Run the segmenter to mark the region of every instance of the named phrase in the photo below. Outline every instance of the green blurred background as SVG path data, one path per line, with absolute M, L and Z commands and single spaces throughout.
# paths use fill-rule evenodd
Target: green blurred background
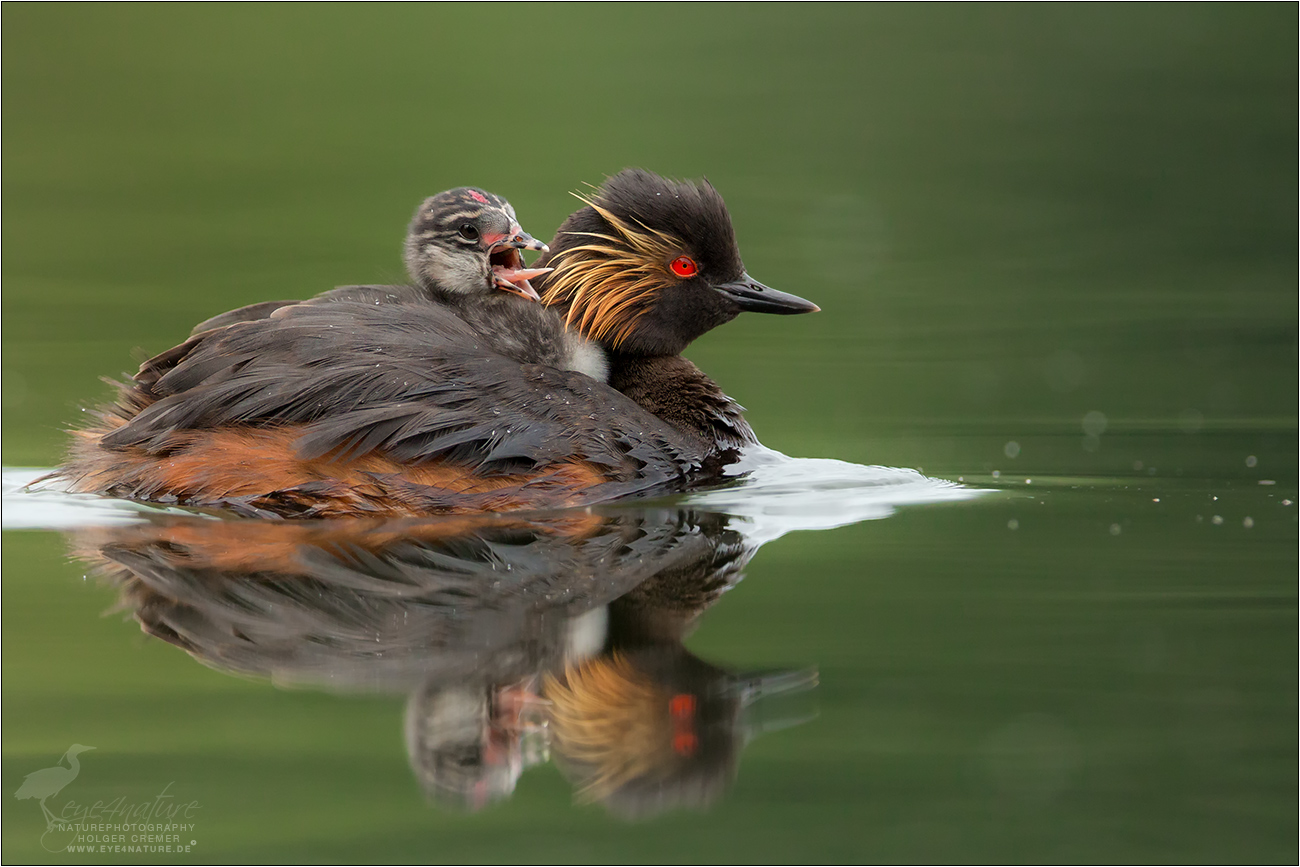
M 181 340 L 196 321 L 240 304 L 401 277 L 400 242 L 414 205 L 436 190 L 471 183 L 510 197 L 529 231 L 546 238 L 576 204 L 566 193 L 628 166 L 711 180 L 728 201 L 750 273 L 819 303 L 823 314 L 794 318 L 746 316 L 698 341 L 687 353 L 746 406 L 763 442 L 788 454 L 907 466 L 950 477 L 1094 477 L 1125 493 L 1065 495 L 1034 530 L 1025 500 L 940 509 L 773 545 L 708 621 L 692 648 L 738 666 L 821 664 L 823 719 L 750 748 L 735 796 L 716 812 L 625 830 L 593 810 L 571 812 L 559 775 L 531 772 L 511 806 L 466 820 L 421 805 L 395 735 L 401 704 L 282 693 L 201 669 L 168 646 L 132 641 L 130 625 L 94 619 L 112 593 L 85 589 L 52 535 L 5 535 L 5 796 L 74 741 L 99 745 L 98 787 L 116 794 L 174 778 L 207 804 L 205 859 L 616 860 L 1285 860 L 1295 858 L 1295 515 L 1277 502 L 1295 494 L 1297 403 L 1297 13 L 1294 5 L 1015 6 L 161 5 L 6 4 L 3 9 L 3 460 L 7 466 L 57 463 L 66 427 L 108 390 L 98 382 Z M 980 771 L 998 733 L 1067 718 L 1064 783 L 1047 793 Z M 6 823 L 5 860 L 40 858 L 36 807 L 22 803 L 22 823 Z M 1228 517 L 1221 536 L 1205 536 L 1216 507 Z M 1008 518 L 1019 516 L 1019 545 L 1006 548 Z M 1152 499 L 1182 504 L 1157 518 Z
M 4 462 L 47 466 L 60 456 L 60 428 L 106 391 L 94 378 L 133 368 L 132 348 L 154 353 L 175 344 L 199 319 L 247 302 L 313 294 L 341 283 L 400 280 L 400 244 L 409 215 L 425 194 L 473 183 L 510 197 L 530 231 L 548 237 L 576 203 L 566 193 L 632 164 L 677 177 L 708 176 L 729 201 L 749 270 L 763 281 L 818 301 L 826 315 L 789 319 L 749 316 L 703 339 L 689 354 L 747 406 L 766 444 L 793 454 L 962 471 L 999 457 L 1004 444 L 970 437 L 1069 432 L 1073 440 L 1036 472 L 1118 469 L 1078 448 L 1086 412 L 1103 412 L 1112 432 L 1179 428 L 1184 413 L 1206 431 L 1246 423 L 1295 429 L 1296 409 L 1296 11 L 1286 6 L 1156 6 L 1132 8 L 572 7 L 560 6 L 198 7 L 31 5 L 4 10 Z

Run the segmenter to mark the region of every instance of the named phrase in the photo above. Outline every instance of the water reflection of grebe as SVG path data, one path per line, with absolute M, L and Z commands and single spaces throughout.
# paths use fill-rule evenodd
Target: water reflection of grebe
M 426 521 L 269 522 L 174 519 L 152 524 L 83 530 L 73 535 L 74 552 L 119 586 L 122 600 L 147 632 L 185 649 L 203 663 L 225 671 L 266 676 L 278 683 L 409 694 L 405 731 L 411 765 L 427 794 L 437 803 L 473 809 L 510 796 L 522 771 L 552 754 L 584 800 L 601 802 L 620 815 L 645 815 L 676 805 L 707 805 L 727 787 L 746 738 L 766 727 L 753 716 L 757 698 L 816 685 L 812 671 L 741 676 L 691 655 L 680 643 L 700 614 L 734 583 L 757 547 L 733 529 L 727 516 L 674 509 L 522 516 L 485 515 Z

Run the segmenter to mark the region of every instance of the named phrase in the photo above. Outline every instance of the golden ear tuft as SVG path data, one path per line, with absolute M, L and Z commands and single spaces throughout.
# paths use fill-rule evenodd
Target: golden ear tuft
M 670 235 L 650 228 L 637 221 L 635 225 L 618 217 L 592 199 L 579 193 L 572 195 L 597 212 L 613 228 L 611 233 L 574 233 L 589 238 L 588 242 L 564 249 L 547 263 L 556 269 L 550 276 L 543 300 L 545 304 L 568 303 L 566 324 L 594 340 L 617 347 L 629 337 L 650 306 L 657 289 L 674 279 L 667 265 L 683 248 L 682 242 Z

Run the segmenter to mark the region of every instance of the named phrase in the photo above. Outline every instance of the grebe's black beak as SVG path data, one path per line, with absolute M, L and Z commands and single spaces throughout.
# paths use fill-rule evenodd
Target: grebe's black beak
M 786 315 L 813 312 L 817 312 L 821 309 L 816 305 L 800 297 L 773 289 L 755 280 L 744 272 L 740 279 L 713 287 L 719 291 L 723 292 L 745 311 Z

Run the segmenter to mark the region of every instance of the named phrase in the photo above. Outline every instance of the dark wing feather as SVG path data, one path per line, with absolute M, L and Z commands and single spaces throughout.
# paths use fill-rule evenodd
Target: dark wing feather
M 191 337 L 203 332 L 239 323 L 267 318 L 280 308 L 300 304 L 330 303 L 336 301 L 357 301 L 373 303 L 402 300 L 418 300 L 426 295 L 418 288 L 407 285 L 350 285 L 337 287 L 305 301 L 291 300 L 259 302 L 219 314 L 197 324 L 191 331 Z
M 133 447 L 165 455 L 175 432 L 243 425 L 258 426 L 297 425 L 304 429 L 297 446 L 303 459 L 339 453 L 353 458 L 376 450 L 408 463 L 449 460 L 489 474 L 577 459 L 621 471 L 610 474 L 641 487 L 683 477 L 683 469 L 698 466 L 705 457 L 703 445 L 659 420 L 615 390 L 582 374 L 518 362 L 492 352 L 451 310 L 432 302 L 410 302 L 397 298 L 378 304 L 352 300 L 280 307 L 269 316 L 203 332 L 165 355 L 167 364 L 148 368 L 153 402 L 101 441 L 108 448 Z
M 241 322 L 252 321 L 265 318 L 279 308 L 299 303 L 299 301 L 286 300 L 256 303 L 219 314 L 201 322 L 194 326 L 190 333 L 192 337 L 213 329 L 222 328 Z

